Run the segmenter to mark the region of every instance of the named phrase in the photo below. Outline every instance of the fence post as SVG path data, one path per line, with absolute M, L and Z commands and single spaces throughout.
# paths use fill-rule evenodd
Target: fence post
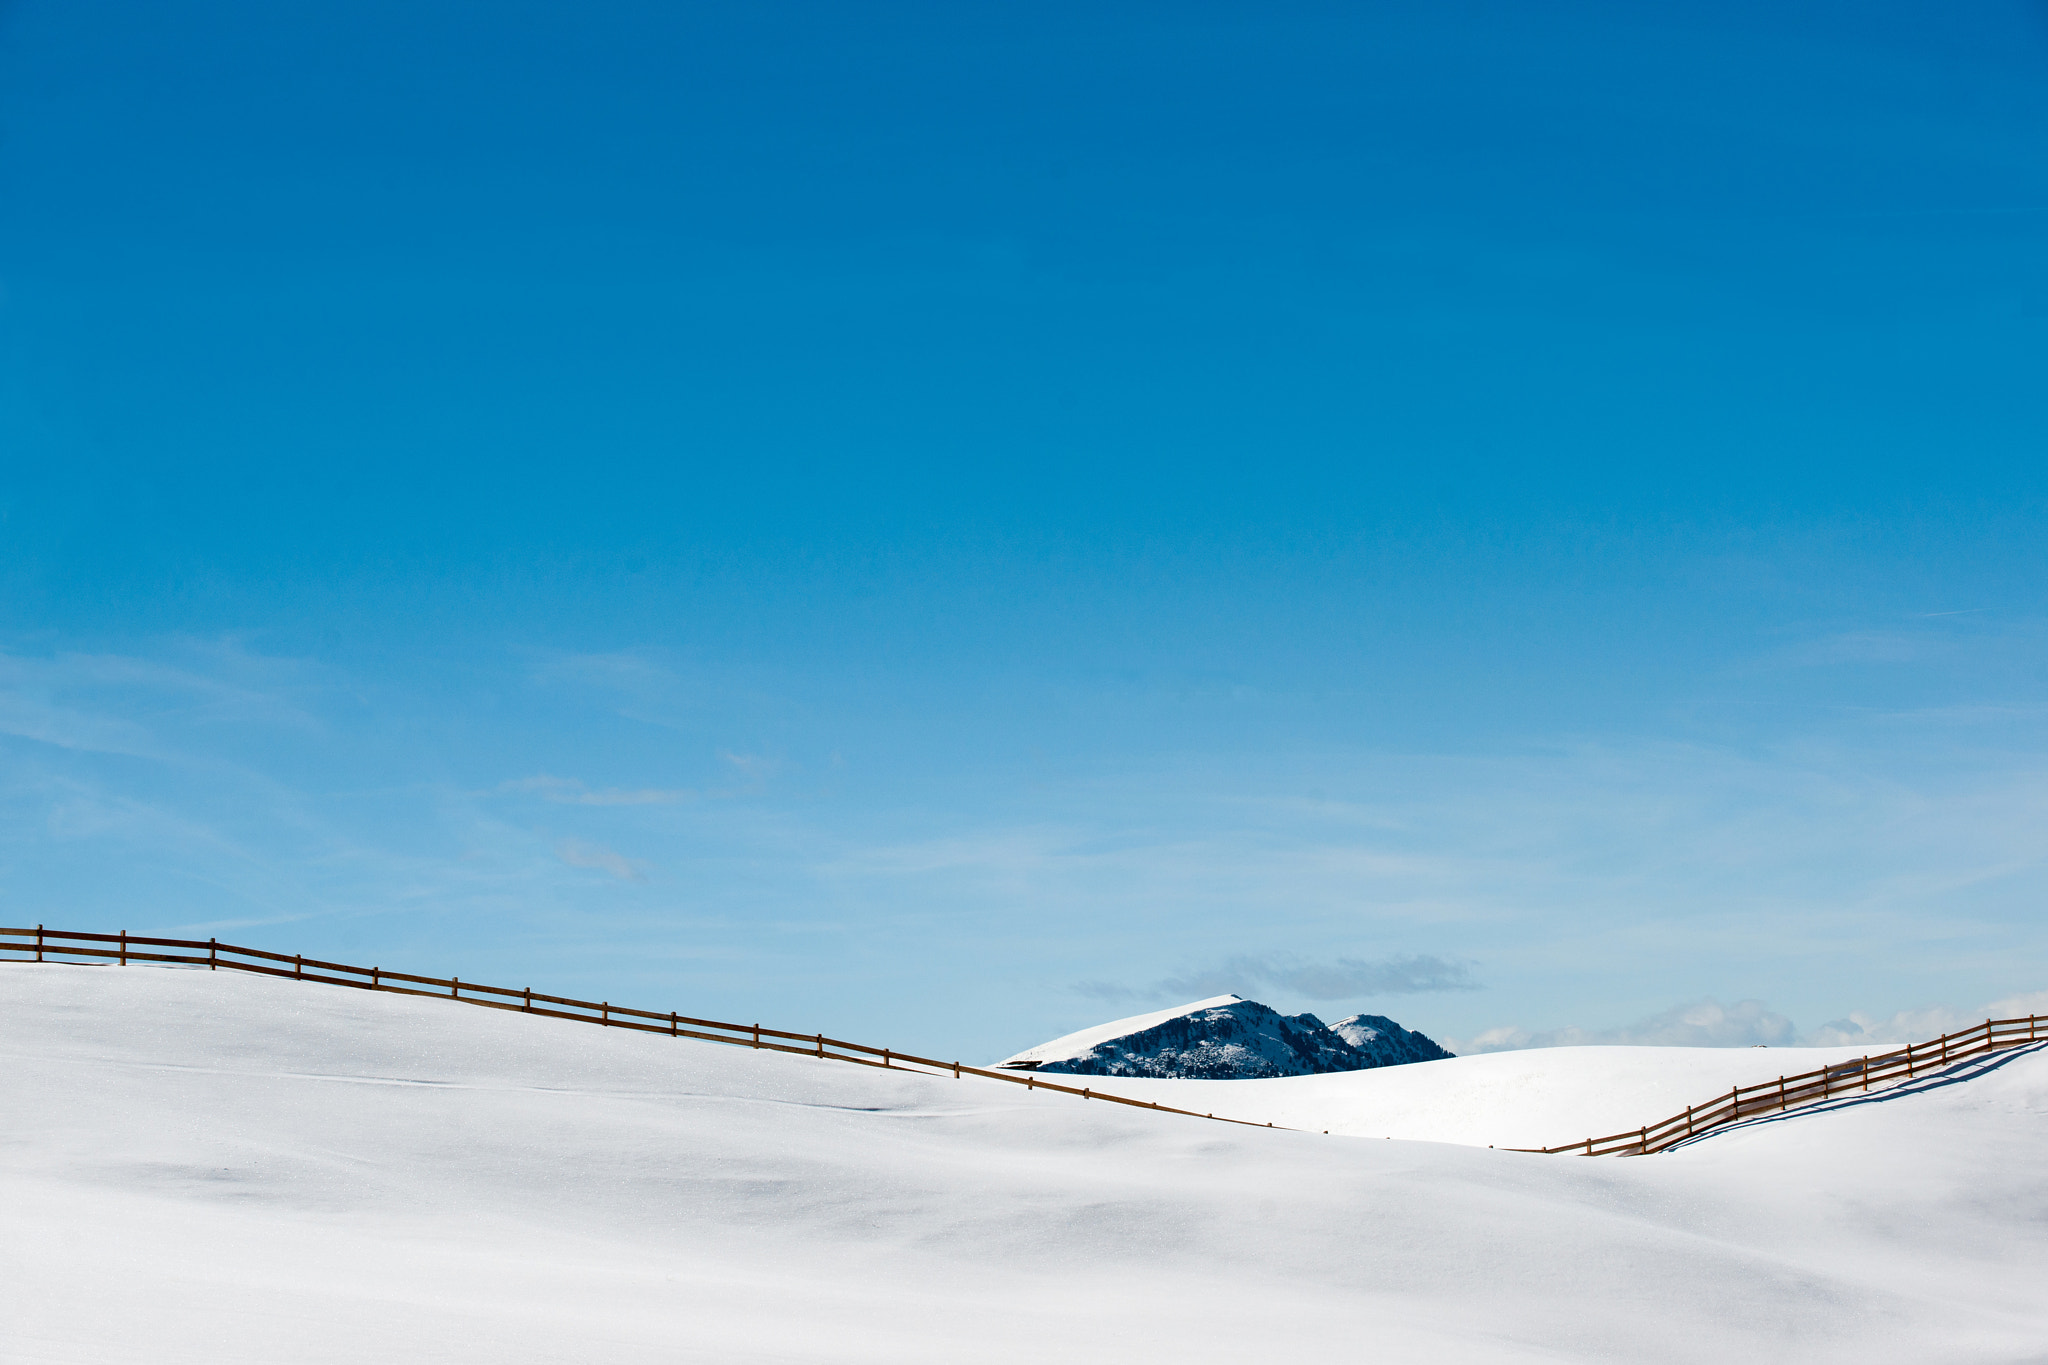
M 1729 1122 L 1733 1122 L 1740 1118 L 1741 1114 L 1740 1105 L 1740 1085 L 1731 1087 L 1731 1112 Z
M 1585 1143 L 1585 1155 L 1589 1157 L 1592 1155 L 1593 1140 L 1589 1137 Z
M 1639 1130 L 1639 1154 L 1647 1154 L 1647 1127 L 1645 1126 Z
M 36 932 L 36 962 L 44 962 L 44 926 L 39 923 Z
M 757 1050 L 760 1046 L 760 1026 L 757 1021 L 752 1027 L 752 1037 L 751 1046 Z
M 451 974 L 451 998 L 459 998 L 459 979 Z
M 1862 1059 L 1862 1069 L 1861 1073 L 1862 1081 L 1862 1090 L 1867 1094 L 1868 1088 L 1869 1064 L 1869 1059 L 1866 1053 Z
M 294 973 L 295 979 L 303 979 L 303 960 L 302 955 L 294 955 L 295 971 Z
M 120 952 L 119 965 L 123 966 L 127 965 L 127 935 L 124 928 L 119 934 L 120 940 Z
M 1944 1033 L 1938 1040 L 1941 1048 L 1941 1064 L 1945 1066 L 1949 1060 L 1949 1055 L 1948 1044 L 1950 1036 L 1948 1033 Z
M 371 973 L 372 978 L 371 987 L 373 991 L 380 989 L 380 968 L 373 966 Z
M 678 1012 L 671 1010 L 671 1032 L 672 1036 L 679 1036 L 679 1025 Z
M 1693 1136 L 1693 1106 L 1688 1105 L 1685 1112 L 1686 1124 L 1686 1133 L 1688 1137 Z
M 1910 1080 L 1915 1077 L 1914 1059 L 1914 1045 L 1910 1041 L 1906 1048 L 1906 1053 L 1908 1065 L 1908 1074 Z
M 817 1034 L 817 1057 L 821 1059 L 824 1057 L 824 1044 L 822 1034 Z
M 209 970 L 217 970 L 217 937 L 209 937 Z
M 608 1000 L 601 1003 L 601 1022 L 602 1026 L 609 1027 L 609 1009 Z
M 883 1051 L 884 1063 L 884 1068 L 890 1068 L 891 1064 L 891 1057 L 890 1050 L 885 1048 Z
M 953 1073 L 955 1079 L 961 1079 L 961 1072 L 960 1063 L 956 1060 L 953 1064 Z
M 532 995 L 531 986 L 524 988 L 523 997 L 523 1010 L 526 1012 L 531 1012 L 532 1006 Z

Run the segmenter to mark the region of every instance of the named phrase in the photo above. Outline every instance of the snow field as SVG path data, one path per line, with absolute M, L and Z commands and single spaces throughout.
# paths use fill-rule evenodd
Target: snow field
M 1397 1362 L 1717 1361 L 2048 1362 L 2041 1273 L 2048 1264 L 2048 1057 L 2012 1054 L 1965 1084 L 1739 1129 L 1663 1157 L 1591 1160 L 1221 1126 L 982 1081 L 925 1077 L 226 972 L 0 965 L 0 1229 L 0 1357 L 23 1362 L 660 1361 L 1215 1361 L 1290 1357 Z M 1115 1084 L 1297 1087 L 1457 1068 L 1507 1057 L 1268 1082 Z M 1596 1055 L 1556 1063 L 1566 1072 L 1611 1065 Z
M 1692 1104 L 1704 1107 L 1735 1084 L 1753 1084 L 1861 1054 L 1849 1049 L 1744 1049 L 1590 1046 L 1495 1053 L 1353 1072 L 1283 1078 L 1220 1081 L 1107 1077 L 1048 1077 L 1057 1082 L 1219 1116 L 1337 1135 L 1522 1148 L 1550 1147 L 1655 1123 Z

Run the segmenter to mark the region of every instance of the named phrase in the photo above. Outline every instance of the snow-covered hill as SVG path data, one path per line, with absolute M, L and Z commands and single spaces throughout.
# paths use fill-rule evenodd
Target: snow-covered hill
M 1329 1026 L 1330 1031 L 1351 1046 L 1368 1064 L 1363 1069 L 1449 1059 L 1454 1055 L 1420 1032 L 1407 1029 L 1386 1016 L 1360 1014 L 1347 1017 Z
M 1329 1027 L 1312 1014 L 1285 1016 L 1263 1004 L 1233 995 L 1223 995 L 1087 1028 L 1020 1052 L 996 1064 L 1000 1067 L 1076 1075 L 1224 1080 L 1294 1077 L 1365 1069 L 1449 1057 L 1436 1043 L 1381 1016 L 1356 1015 Z
M 1583 1362 L 2018 1365 L 2047 1351 L 2048 1055 L 2007 1053 L 1972 1079 L 1741 1128 L 1657 1158 L 1591 1160 L 1211 1124 L 979 1080 L 930 1077 L 620 1032 L 439 1002 L 203 971 L 0 965 L 0 1358 L 42 1365 L 355 1365 L 366 1360 L 539 1362 L 1226 1362 L 1252 1358 L 1527 1365 Z M 1476 1130 L 1488 1102 L 1512 1137 L 1518 1093 L 1554 1067 L 1637 1094 L 1626 1111 L 1668 1109 L 1654 1072 L 1613 1067 L 1626 1048 L 1525 1053 L 1512 1084 L 1499 1056 L 1267 1082 L 1104 1081 L 1252 1095 L 1300 1092 L 1303 1118 L 1401 1081 L 1411 1116 L 1440 1082 Z M 1735 1052 L 1728 1064 L 1775 1070 L 1777 1054 Z
M 1432 1063 L 1349 1073 L 1229 1082 L 1104 1076 L 1090 1081 L 1094 1090 L 1201 1113 L 1347 1136 L 1517 1147 L 1556 1146 L 1653 1122 L 1743 1085 L 1801 1072 L 1857 1054 L 1855 1049 L 1783 1049 L 1586 1046 L 1483 1054 Z

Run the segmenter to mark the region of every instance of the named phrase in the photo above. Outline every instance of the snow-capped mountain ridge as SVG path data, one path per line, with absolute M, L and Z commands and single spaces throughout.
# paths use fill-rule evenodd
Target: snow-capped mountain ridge
M 1400 1065 L 1415 1062 L 1444 1059 L 1453 1055 L 1425 1035 L 1405 1028 L 1386 1016 L 1360 1014 L 1349 1017 L 1329 1026 L 1331 1032 L 1341 1038 L 1359 1052 L 1373 1058 L 1372 1066 Z
M 997 1063 L 1002 1068 L 1064 1074 L 1194 1079 L 1247 1079 L 1324 1074 L 1446 1058 L 1451 1055 L 1425 1036 L 1406 1029 L 1384 1016 L 1355 1015 L 1331 1027 L 1309 1012 L 1288 1017 L 1259 1002 L 1224 995 L 1091 1027 L 1025 1050 Z

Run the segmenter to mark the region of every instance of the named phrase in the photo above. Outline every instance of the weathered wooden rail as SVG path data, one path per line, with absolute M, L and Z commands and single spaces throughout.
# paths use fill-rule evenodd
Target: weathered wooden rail
M 216 938 L 203 941 L 53 930 L 0 927 L 0 961 L 164 963 L 232 970 L 354 988 L 447 999 L 485 1007 L 931 1075 L 970 1076 L 1143 1109 L 1267 1129 L 1277 1125 L 1202 1113 L 1050 1081 L 1034 1074 L 989 1070 L 829 1037 L 711 1020 L 476 983 L 338 963 L 221 943 Z M 2048 1015 L 1996 1020 L 1883 1054 L 1866 1055 L 1750 1086 L 1741 1086 L 1653 1125 L 1554 1147 L 1502 1149 L 1545 1154 L 1647 1155 L 1734 1123 L 1871 1090 L 1872 1086 L 1916 1079 L 1970 1057 L 2048 1040 Z
M 1737 1086 L 1705 1104 L 1693 1106 L 1656 1124 L 1561 1146 L 1519 1150 L 1548 1154 L 1609 1155 L 1643 1155 L 1666 1150 L 1711 1130 L 1764 1115 L 1868 1092 L 1872 1086 L 1919 1079 L 1967 1058 L 2048 1039 L 2048 1016 L 2031 1015 L 2008 1019 L 1988 1019 L 1972 1028 L 1886 1053 L 1851 1058 L 1810 1071 L 1748 1086 Z
M 225 969 L 352 988 L 446 999 L 479 1006 L 681 1038 L 690 1038 L 876 1067 L 957 1078 L 971 1076 L 1152 1111 L 1266 1129 L 1276 1125 L 1195 1112 L 1048 1081 L 1031 1073 L 994 1071 L 814 1034 L 795 1033 L 754 1024 L 737 1024 L 539 993 L 529 987 L 516 989 L 333 962 L 222 943 L 215 939 L 191 940 L 34 928 L 0 927 L 0 961 L 154 963 Z

